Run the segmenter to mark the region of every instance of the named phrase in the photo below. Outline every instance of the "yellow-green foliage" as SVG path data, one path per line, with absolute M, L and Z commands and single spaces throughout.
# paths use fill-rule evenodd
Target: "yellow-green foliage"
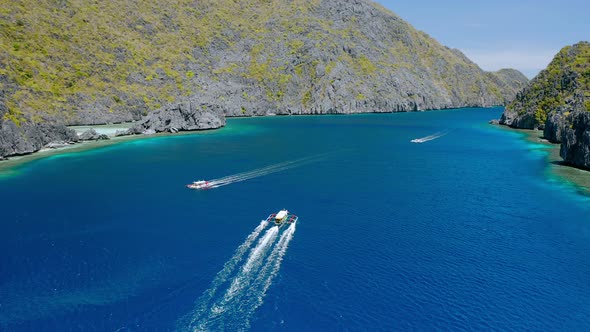
M 189 19 L 194 13 L 176 9 L 189 6 L 193 1 L 159 1 L 161 7 L 157 8 L 147 2 L 135 1 L 118 1 L 92 2 L 79 0 L 61 1 L 37 1 L 33 10 L 29 1 L 17 0 L 2 3 L 3 10 L 0 14 L 0 57 L 2 65 L 0 74 L 5 75 L 18 86 L 18 91 L 8 96 L 10 109 L 20 112 L 46 111 L 53 114 L 70 110 L 72 98 L 90 103 L 102 96 L 113 95 L 118 91 L 124 95 L 143 96 L 147 107 L 154 107 L 160 97 L 169 98 L 160 92 L 167 91 L 173 95 L 179 94 L 184 80 L 192 76 L 189 71 L 184 79 L 178 71 L 185 71 L 183 63 L 189 50 L 181 40 L 187 37 L 173 32 L 174 27 L 166 25 L 165 17 L 181 28 L 194 32 L 198 36 Z M 137 82 L 128 82 L 128 76 L 133 73 L 140 73 L 148 82 L 157 77 L 166 79 L 163 87 L 153 87 Z M 125 107 L 123 100 L 113 100 L 113 108 L 118 109 Z M 157 69 L 162 69 L 164 76 L 157 74 Z M 148 25 L 153 32 L 146 32 Z
M 266 28 L 264 23 L 279 12 L 309 12 L 320 0 L 297 0 L 286 2 L 278 0 L 200 0 L 160 0 L 156 1 L 124 0 L 97 1 L 81 0 L 39 0 L 34 3 L 24 0 L 2 1 L 0 13 L 0 75 L 5 75 L 18 89 L 8 96 L 8 105 L 13 112 L 6 115 L 17 119 L 20 114 L 41 111 L 52 114 L 73 112 L 72 104 L 89 104 L 112 95 L 137 97 L 144 102 L 146 109 L 153 108 L 178 96 L 198 90 L 191 79 L 196 73 L 186 68 L 189 63 L 205 61 L 202 66 L 219 74 L 236 71 L 237 64 L 230 64 L 224 68 L 211 68 L 206 59 L 195 59 L 193 50 L 200 47 L 207 55 L 209 44 L 216 38 L 231 47 L 235 40 L 223 33 L 227 29 L 263 39 Z M 265 80 L 267 71 L 283 84 L 289 77 L 279 74 L 280 67 L 271 68 L 271 61 L 255 56 L 248 73 L 254 79 Z M 118 110 L 127 107 L 124 99 L 117 101 L 108 97 L 112 102 L 111 109 Z M 303 41 L 292 41 L 292 52 L 297 52 Z M 128 80 L 131 74 L 138 74 L 146 81 Z
M 535 119 L 537 122 L 538 123 L 545 123 L 545 122 L 547 119 L 548 112 L 547 109 L 544 109 L 540 107 L 536 110 L 535 115 Z
M 7 112 L 4 116 L 4 117 L 6 120 L 10 120 L 16 124 L 17 126 L 21 126 L 20 125 L 22 118 L 23 115 L 19 112 L 15 111 L 12 110 L 17 108 L 13 107 L 11 108 L 9 108 L 9 112 Z
M 521 97 L 515 101 L 511 107 L 517 107 L 521 115 L 533 109 L 536 121 L 540 124 L 544 123 L 549 113 L 566 104 L 565 100 L 573 97 L 575 93 L 580 93 L 584 95 L 590 94 L 590 43 L 584 42 L 571 46 L 564 47 L 554 58 L 547 68 L 543 71 L 534 79 Z M 585 103 L 585 109 L 590 110 L 590 102 Z
M 213 70 L 213 73 L 216 74 L 230 74 L 234 72 L 238 67 L 239 66 L 235 63 L 232 63 L 228 65 L 224 67 L 223 67 Z
M 374 74 L 376 72 L 377 68 L 364 54 L 356 59 L 356 63 L 360 70 L 362 74 L 366 76 Z
M 302 103 L 304 107 L 309 107 L 310 105 L 311 100 L 312 96 L 311 93 L 311 89 L 305 92 L 302 98 Z
M 367 30 L 362 15 L 349 17 L 343 22 L 336 22 L 317 15 L 321 0 L 158 0 L 154 1 L 126 0 L 93 1 L 89 0 L 40 0 L 33 3 L 26 0 L 4 1 L 0 5 L 0 75 L 5 76 L 14 89 L 9 89 L 7 104 L 11 112 L 5 116 L 17 119 L 23 115 L 44 112 L 68 116 L 86 105 L 101 105 L 105 111 L 120 111 L 134 105 L 144 113 L 180 96 L 203 92 L 212 86 L 201 83 L 209 80 L 221 84 L 227 79 L 244 81 L 268 101 L 279 102 L 287 94 L 300 96 L 304 107 L 311 107 L 312 96 L 321 98 L 336 66 L 344 69 L 342 74 L 356 76 L 351 80 L 377 81 L 381 73 L 404 70 L 411 74 L 427 67 L 449 92 L 457 85 L 458 72 L 476 68 L 426 35 L 397 19 L 398 26 L 385 34 L 377 44 L 362 32 Z M 377 10 L 392 16 L 388 10 L 376 5 Z M 473 84 L 479 83 L 484 77 L 472 77 Z M 473 93 L 465 88 L 458 95 Z M 318 52 L 329 57 L 317 57 Z M 260 96 L 248 96 L 249 100 Z M 315 46 L 316 52 L 308 51 Z
M 336 63 L 334 61 L 330 61 L 330 63 L 329 61 L 325 68 L 326 74 L 328 74 L 329 75 L 335 67 L 336 65 Z
M 288 46 L 290 50 L 289 54 L 294 55 L 292 54 L 297 54 L 302 47 L 304 46 L 304 42 L 298 39 L 295 39 L 288 41 Z

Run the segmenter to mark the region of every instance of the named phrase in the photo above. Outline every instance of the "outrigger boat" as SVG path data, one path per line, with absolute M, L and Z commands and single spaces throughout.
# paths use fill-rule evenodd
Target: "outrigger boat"
M 272 222 L 277 226 L 281 227 L 285 224 L 291 224 L 297 222 L 298 218 L 295 214 L 290 214 L 288 210 L 284 209 L 275 214 L 275 213 L 272 214 L 265 220 L 270 223 Z
M 209 181 L 202 180 L 198 180 L 200 181 L 195 181 L 192 183 L 185 186 L 190 189 L 203 190 L 211 189 L 212 185 Z

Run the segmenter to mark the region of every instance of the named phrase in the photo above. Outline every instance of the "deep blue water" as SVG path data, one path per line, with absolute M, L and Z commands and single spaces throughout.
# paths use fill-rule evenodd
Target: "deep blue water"
M 414 113 L 335 116 L 273 117 L 229 120 L 225 129 L 200 134 L 139 140 L 85 152 L 65 154 L 34 161 L 21 167 L 17 175 L 0 179 L 0 330 L 33 331 L 47 330 L 128 331 L 173 330 L 187 328 L 203 294 L 236 249 L 267 215 L 285 207 L 300 217 L 294 236 L 265 294 L 247 287 L 238 291 L 245 304 L 259 296 L 261 303 L 247 318 L 229 309 L 224 313 L 232 324 L 210 323 L 211 330 L 245 327 L 247 319 L 252 330 L 326 331 L 338 330 L 590 330 L 590 200 L 548 174 L 544 150 L 529 144 L 516 133 L 486 124 L 489 119 L 500 117 L 501 108 Z M 319 160 L 268 175 L 206 191 L 190 191 L 183 186 L 194 180 L 217 178 L 309 156 L 322 156 Z M 418 145 L 409 140 L 449 129 L 447 136 Z M 233 280 L 231 276 L 220 288 L 222 296 Z M 237 263 L 238 274 L 245 261 Z

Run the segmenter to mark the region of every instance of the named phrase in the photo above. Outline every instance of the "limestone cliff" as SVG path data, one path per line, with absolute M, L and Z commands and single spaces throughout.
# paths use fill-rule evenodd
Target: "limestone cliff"
M 516 71 L 484 72 L 460 52 L 443 46 L 390 11 L 368 0 L 202 0 L 158 0 L 149 2 L 134 0 L 90 1 L 86 0 L 38 1 L 32 11 L 28 0 L 14 0 L 6 3 L 0 11 L 0 85 L 6 93 L 4 121 L 35 126 L 49 119 L 68 124 L 96 124 L 135 120 L 182 98 L 189 98 L 203 104 L 214 105 L 228 116 L 276 114 L 307 114 L 408 111 L 474 106 L 500 105 L 511 99 L 528 80 Z M 13 136 L 18 141 L 27 137 Z
M 590 42 L 581 42 L 575 45 L 563 48 L 555 57 L 546 69 L 540 72 L 516 97 L 507 107 L 501 119 L 501 123 L 513 127 L 525 129 L 545 128 L 546 122 L 556 114 L 563 115 L 558 118 L 566 118 L 567 114 L 576 111 L 585 111 L 590 105 Z M 548 132 L 546 136 L 553 138 L 555 134 Z M 555 141 L 559 141 L 560 137 L 556 137 Z
M 565 162 L 581 168 L 590 168 L 590 161 L 588 157 L 589 142 L 587 137 L 589 128 L 588 113 L 590 109 L 590 42 L 581 42 L 572 46 L 565 47 L 557 54 L 548 67 L 536 76 L 522 92 L 518 93 L 514 101 L 509 103 L 499 123 L 518 128 L 529 129 L 543 129 L 545 138 L 554 143 L 562 143 L 561 154 Z

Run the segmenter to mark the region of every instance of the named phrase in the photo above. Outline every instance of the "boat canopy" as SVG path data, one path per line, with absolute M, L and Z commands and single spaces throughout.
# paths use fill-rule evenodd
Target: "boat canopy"
M 281 220 L 288 216 L 288 211 L 286 210 L 282 210 L 278 212 L 275 217 L 276 220 Z

